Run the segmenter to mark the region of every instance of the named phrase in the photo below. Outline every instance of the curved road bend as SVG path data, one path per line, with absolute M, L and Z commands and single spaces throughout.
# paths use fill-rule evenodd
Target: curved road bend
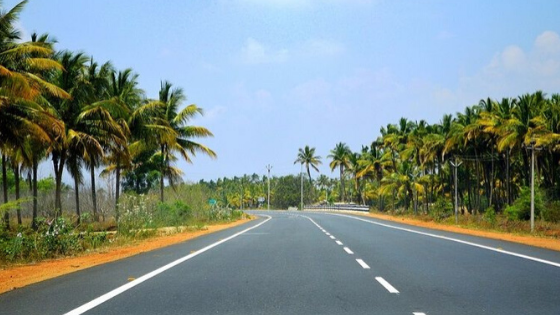
M 517 244 L 407 226 L 395 223 L 343 214 L 332 214 L 311 212 L 255 211 L 261 218 L 244 225 L 165 248 L 46 281 L 0 295 L 0 314 L 410 314 L 560 314 L 560 253 Z

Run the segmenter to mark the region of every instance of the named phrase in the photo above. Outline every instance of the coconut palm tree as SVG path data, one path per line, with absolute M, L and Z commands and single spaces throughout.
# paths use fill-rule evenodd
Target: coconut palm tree
M 345 143 L 341 142 L 336 145 L 334 149 L 330 151 L 331 155 L 328 155 L 328 158 L 333 159 L 329 165 L 332 171 L 337 168 L 339 168 L 340 178 L 340 194 L 342 202 L 346 201 L 345 200 L 344 175 L 345 170 L 349 167 L 349 155 L 351 151 Z
M 46 43 L 33 41 L 22 43 L 17 42 L 20 38 L 19 32 L 14 28 L 14 24 L 27 1 L 23 1 L 7 12 L 0 13 L 0 119 L 3 123 L 0 127 L 0 151 L 2 151 L 3 171 L 3 180 L 5 184 L 6 176 L 7 151 L 22 153 L 21 148 L 31 139 L 46 143 L 51 141 L 54 135 L 59 133 L 61 124 L 40 106 L 39 103 L 44 103 L 43 94 L 58 98 L 65 98 L 70 97 L 65 91 L 44 80 L 42 74 L 53 70 L 62 69 L 61 65 L 48 57 L 52 54 L 52 47 Z M 7 185 L 4 184 L 4 202 L 8 202 L 7 193 Z M 9 226 L 9 213 L 5 212 L 5 223 Z M 19 163 L 24 160 L 20 159 L 16 168 L 20 169 Z
M 176 159 L 173 153 L 179 153 L 188 163 L 192 163 L 191 156 L 201 153 L 213 158 L 217 157 L 216 153 L 208 147 L 192 140 L 196 138 L 213 137 L 212 133 L 205 127 L 188 125 L 191 119 L 198 115 L 203 115 L 203 109 L 194 104 L 187 105 L 184 109 L 179 109 L 186 98 L 181 88 L 174 88 L 170 82 L 162 81 L 159 93 L 159 99 L 148 102 L 137 109 L 133 114 L 130 125 L 131 129 L 141 129 L 140 133 L 146 135 L 143 140 L 148 148 L 155 144 L 160 150 L 153 156 L 160 164 L 160 200 L 164 202 L 164 179 L 167 178 L 172 186 L 182 176 L 182 171 L 172 166 L 171 162 Z
M 303 149 L 299 147 L 299 151 L 297 157 L 298 158 L 294 161 L 294 165 L 298 163 L 305 165 L 309 180 L 311 183 L 310 167 L 314 169 L 315 171 L 320 172 L 317 166 L 321 164 L 321 157 L 315 155 L 315 148 L 310 148 L 307 144 Z

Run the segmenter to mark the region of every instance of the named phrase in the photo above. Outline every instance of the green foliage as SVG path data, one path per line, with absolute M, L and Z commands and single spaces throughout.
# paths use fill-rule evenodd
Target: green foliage
M 297 206 L 300 204 L 301 194 L 301 180 L 299 176 L 289 175 L 278 178 L 273 189 L 273 197 L 271 201 L 275 208 L 282 209 L 286 209 L 289 207 Z M 309 182 L 304 180 L 304 191 L 309 191 Z
M 37 181 L 37 187 L 38 191 L 45 192 L 49 192 L 54 190 L 55 188 L 55 180 L 53 176 L 51 175 L 48 177 L 44 178 Z
M 487 222 L 494 226 L 496 223 L 497 218 L 496 217 L 496 213 L 494 209 L 494 207 L 490 207 L 486 209 L 483 215 L 483 219 Z
M 430 215 L 434 220 L 439 222 L 440 221 L 453 215 L 453 204 L 448 200 L 444 198 L 439 198 L 436 202 L 430 209 Z
M 546 221 L 555 223 L 560 222 L 560 201 L 553 201 L 549 203 L 541 210 L 541 217 Z
M 529 187 L 522 187 L 520 195 L 514 202 L 511 206 L 506 207 L 504 214 L 511 220 L 530 220 L 531 198 L 531 191 Z M 538 217 L 544 208 L 544 204 L 541 190 L 535 189 L 534 207 L 535 217 L 536 218 Z

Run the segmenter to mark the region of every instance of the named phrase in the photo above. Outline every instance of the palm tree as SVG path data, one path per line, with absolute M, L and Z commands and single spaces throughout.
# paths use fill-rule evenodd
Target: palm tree
M 321 157 L 315 155 L 315 148 L 310 148 L 307 144 L 303 149 L 299 147 L 299 151 L 297 157 L 293 164 L 299 163 L 305 165 L 309 180 L 311 183 L 310 167 L 312 167 L 315 171 L 320 172 L 317 166 L 321 164 Z
M 106 149 L 109 153 L 107 159 L 109 166 L 103 171 L 106 173 L 111 171 L 115 171 L 115 208 L 117 222 L 119 217 L 119 212 L 118 205 L 120 196 L 121 180 L 121 170 L 129 168 L 132 159 L 131 154 L 131 148 L 140 147 L 140 139 L 144 139 L 149 138 L 149 133 L 145 131 L 148 120 L 135 120 L 134 112 L 139 106 L 144 96 L 144 91 L 138 88 L 138 75 L 128 68 L 118 72 L 113 71 L 110 76 L 108 101 L 103 104 L 108 104 L 107 108 L 119 126 L 124 136 L 128 137 L 128 142 L 116 141 L 112 141 Z M 133 130 L 131 124 L 136 124 Z
M 62 215 L 62 201 L 61 197 L 62 187 L 62 177 L 64 169 L 67 165 L 69 159 L 73 159 L 70 166 L 71 176 L 79 183 L 80 178 L 79 169 L 76 160 L 79 154 L 71 151 L 89 144 L 87 142 L 95 140 L 76 129 L 77 118 L 81 113 L 83 105 L 87 102 L 87 91 L 84 70 L 89 58 L 82 53 L 73 53 L 69 51 L 63 51 L 56 54 L 55 58 L 63 65 L 65 71 L 59 71 L 54 74 L 52 80 L 56 85 L 69 93 L 73 98 L 66 100 L 51 100 L 52 108 L 58 118 L 64 122 L 64 136 L 59 138 L 50 147 L 55 176 L 55 211 L 57 216 Z M 98 146 L 98 144 L 90 143 L 94 146 Z M 78 211 L 79 204 L 76 205 Z
M 340 176 L 340 184 L 341 182 L 340 194 L 342 202 L 346 201 L 345 200 L 344 175 L 345 169 L 349 168 L 349 155 L 351 151 L 348 146 L 344 143 L 341 142 L 336 145 L 334 149 L 330 151 L 331 155 L 328 155 L 328 158 L 333 159 L 329 165 L 332 171 L 337 168 L 339 168 Z
M 52 48 L 48 44 L 33 41 L 22 43 L 15 42 L 20 38 L 20 34 L 13 26 L 27 1 L 23 1 L 6 13 L 0 13 L 0 119 L 3 123 L 0 127 L 0 151 L 2 151 L 2 176 L 4 184 L 4 202 L 8 202 L 6 176 L 7 151 L 20 152 L 27 141 L 34 139 L 38 141 L 48 143 L 60 132 L 61 124 L 38 104 L 45 103 L 41 93 L 60 98 L 70 97 L 65 91 L 43 80 L 42 73 L 62 68 L 60 64 L 48 58 L 52 53 Z M 4 218 L 6 225 L 9 225 L 9 213 L 5 212 Z M 20 159 L 17 166 L 20 170 L 19 162 L 24 161 Z
M 186 99 L 182 88 L 173 88 L 171 82 L 163 81 L 161 85 L 158 100 L 148 102 L 137 109 L 133 114 L 131 121 L 131 129 L 136 128 L 142 129 L 147 147 L 155 144 L 160 150 L 153 156 L 160 163 L 160 201 L 164 202 L 164 179 L 167 178 L 172 186 L 181 177 L 182 171 L 172 166 L 170 162 L 177 158 L 173 154 L 178 152 L 188 163 L 192 163 L 191 156 L 202 153 L 212 158 L 216 158 L 216 152 L 203 145 L 192 140 L 196 138 L 213 137 L 213 135 L 208 129 L 200 126 L 186 125 L 195 115 L 203 115 L 203 109 L 192 103 L 181 110 L 178 109 Z

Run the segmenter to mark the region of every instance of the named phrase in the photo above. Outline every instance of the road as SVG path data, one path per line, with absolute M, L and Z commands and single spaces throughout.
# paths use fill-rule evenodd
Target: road
M 407 314 L 411 315 L 458 314 L 560 314 L 560 253 L 507 242 L 436 231 L 350 215 L 307 212 L 263 211 L 259 219 L 238 227 L 165 248 L 46 281 L 0 295 L 0 314 Z

